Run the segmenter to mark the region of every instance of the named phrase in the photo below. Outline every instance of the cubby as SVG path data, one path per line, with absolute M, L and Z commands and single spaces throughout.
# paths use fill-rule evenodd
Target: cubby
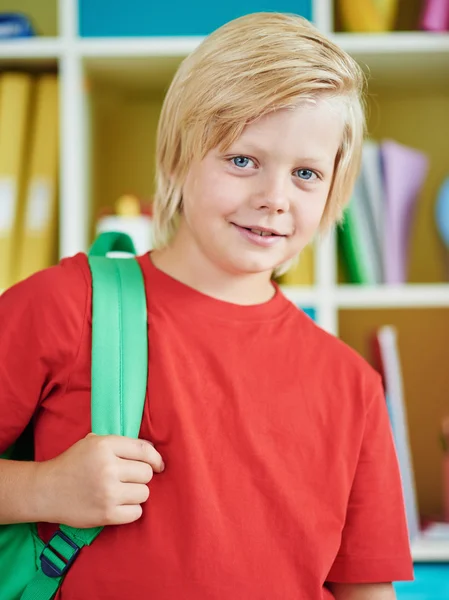
M 385 307 L 376 309 L 340 309 L 339 314 L 339 327 L 340 337 L 369 361 L 377 369 L 374 348 L 374 332 L 384 324 L 393 325 L 397 331 L 409 429 L 409 434 L 416 484 L 418 503 L 421 513 L 429 519 L 441 518 L 441 505 L 443 496 L 441 475 L 442 467 L 442 455 L 439 425 L 448 408 L 447 393 L 449 386 L 449 371 L 445 366 L 445 358 L 449 340 L 449 307 L 429 308 L 393 308 Z
M 34 0 L 0 0 L 0 9 L 1 13 L 20 13 L 27 16 L 30 21 L 34 31 L 40 37 L 53 38 L 59 36 L 58 17 L 58 0 L 40 0 L 37 2 Z

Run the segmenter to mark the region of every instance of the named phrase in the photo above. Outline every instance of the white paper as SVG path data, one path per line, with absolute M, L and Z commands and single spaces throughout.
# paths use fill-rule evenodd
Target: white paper
M 5 233 L 10 232 L 14 224 L 16 209 L 17 186 L 14 179 L 10 177 L 0 177 L 0 232 Z
M 25 227 L 27 231 L 36 232 L 41 232 L 48 226 L 51 215 L 50 210 L 53 190 L 52 185 L 48 180 L 41 178 L 37 178 L 29 185 L 26 207 Z
M 421 535 L 425 538 L 428 539 L 442 540 L 449 541 L 449 523 L 443 522 L 439 522 L 437 523 L 433 523 L 424 529 Z
M 407 412 L 405 402 L 401 367 L 397 344 L 397 332 L 395 327 L 387 325 L 380 328 L 377 334 L 380 347 L 381 357 L 385 377 L 386 389 L 386 398 L 395 445 L 399 464 L 404 496 L 409 537 L 412 542 L 420 533 L 420 528 L 415 481 L 408 430 Z

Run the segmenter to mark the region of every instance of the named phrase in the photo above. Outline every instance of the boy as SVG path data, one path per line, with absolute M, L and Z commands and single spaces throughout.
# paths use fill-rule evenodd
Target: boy
M 108 525 L 90 547 L 83 548 L 56 597 L 61 600 L 147 598 L 162 600 L 268 600 L 390 600 L 395 597 L 390 581 L 413 577 L 399 476 L 380 378 L 354 351 L 323 331 L 285 298 L 271 278 L 285 269 L 317 232 L 335 223 L 348 200 L 358 168 L 364 128 L 362 104 L 363 77 L 356 63 L 300 17 L 261 13 L 239 18 L 216 31 L 180 66 L 165 99 L 157 136 L 158 185 L 154 206 L 158 249 L 138 259 L 147 286 L 150 352 L 148 393 L 139 440 L 90 435 L 91 282 L 86 257 L 82 253 L 11 288 L 0 300 L 1 337 L 0 346 L 0 452 L 9 447 L 34 415 L 37 463 L 0 463 L 0 522 L 39 521 L 41 536 L 47 541 L 58 522 L 81 527 Z

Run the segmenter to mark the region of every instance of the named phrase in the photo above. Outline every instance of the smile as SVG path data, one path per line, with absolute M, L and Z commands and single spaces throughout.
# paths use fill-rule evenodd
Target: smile
M 258 246 L 265 247 L 270 247 L 279 242 L 287 236 L 279 233 L 275 230 L 265 228 L 251 227 L 245 227 L 232 223 L 232 224 L 244 239 Z
M 278 234 L 268 231 L 257 229 L 249 228 L 245 228 L 253 233 L 261 236 L 265 236 L 278 235 Z

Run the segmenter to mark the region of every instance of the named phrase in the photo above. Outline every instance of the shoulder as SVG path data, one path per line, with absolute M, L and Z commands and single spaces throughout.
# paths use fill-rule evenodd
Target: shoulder
M 294 316 L 298 326 L 290 328 L 295 332 L 293 342 L 300 350 L 300 355 L 309 367 L 309 372 L 313 372 L 316 377 L 320 378 L 324 389 L 338 390 L 340 398 L 348 397 L 362 399 L 368 403 L 376 395 L 382 395 L 383 390 L 381 375 L 363 356 L 341 339 L 323 329 L 301 310 L 296 308 Z
M 79 253 L 75 256 L 63 259 L 56 265 L 40 271 L 19 282 L 4 292 L 0 297 L 1 317 L 5 319 L 27 314 L 27 321 L 34 320 L 32 325 L 50 327 L 52 323 L 75 325 L 74 321 L 84 320 L 90 303 L 91 291 L 90 272 L 86 254 Z
M 90 286 L 90 272 L 86 255 L 81 252 L 73 256 L 61 259 L 59 263 L 56 265 L 37 272 L 18 284 L 22 289 L 22 291 L 32 291 L 45 294 L 50 297 L 60 295 L 67 295 L 72 292 L 81 287 L 86 288 Z
M 58 264 L 39 271 L 25 279 L 17 283 L 3 293 L 4 296 L 11 295 L 20 296 L 31 295 L 35 294 L 49 298 L 60 295 L 68 294 L 72 291 L 80 287 L 85 287 L 90 285 L 89 267 L 86 254 L 79 253 L 71 257 L 61 259 Z
M 327 332 L 313 323 L 313 327 L 315 328 L 316 350 L 323 354 L 325 360 L 336 365 L 338 369 L 343 369 L 345 373 L 351 374 L 355 374 L 359 373 L 366 377 L 378 380 L 379 374 L 361 354 L 340 338 Z

